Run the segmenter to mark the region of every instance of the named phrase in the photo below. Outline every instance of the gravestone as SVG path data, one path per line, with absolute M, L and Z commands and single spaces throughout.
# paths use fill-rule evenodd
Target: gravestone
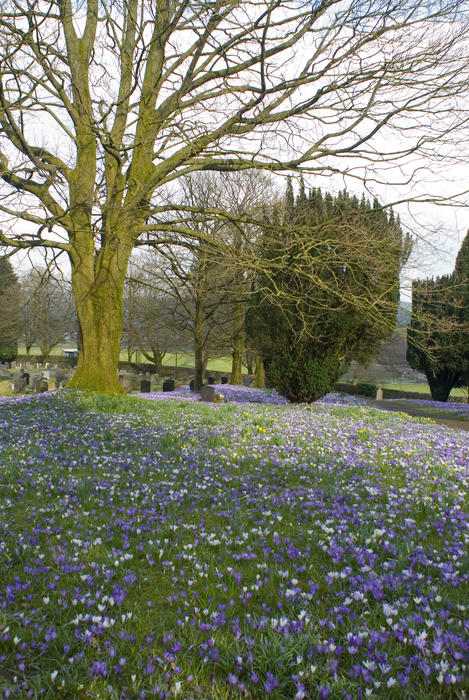
M 33 390 L 35 390 L 36 385 L 41 378 L 41 376 L 37 374 L 34 374 L 30 376 L 30 388 Z
M 227 378 L 226 376 L 221 378 L 221 384 L 227 384 L 228 382 L 228 376 Z
M 208 377 L 207 381 L 209 385 L 210 384 L 215 384 L 215 378 L 211 377 Z
M 29 386 L 30 378 L 30 374 L 27 372 L 23 372 L 23 378 L 25 381 L 27 386 Z
M 175 383 L 173 379 L 166 379 L 163 383 L 163 384 L 162 388 L 163 392 L 169 392 L 174 391 L 175 385 Z
M 383 390 L 382 388 L 378 388 L 376 392 L 376 400 L 383 400 Z
M 216 392 L 214 387 L 210 385 L 204 385 L 201 389 L 201 400 L 203 401 L 210 402 L 214 402 Z
M 48 381 L 50 380 L 51 372 L 47 370 L 46 370 L 42 372 L 42 377 Z M 48 366 L 47 364 L 46 367 Z
M 247 387 L 250 387 L 252 379 L 252 378 L 248 376 L 249 377 L 243 377 L 243 385 Z
M 137 376 L 130 374 L 123 374 L 119 376 L 119 380 L 122 387 L 127 393 L 134 391 L 139 391 L 139 381 Z
M 40 377 L 35 386 L 35 391 L 36 393 L 40 393 L 47 392 L 48 390 L 48 382 L 45 378 Z
M 193 392 L 194 392 L 195 388 L 195 381 L 196 380 L 192 379 L 189 384 L 190 391 Z
M 26 381 L 23 379 L 15 379 L 12 384 L 12 390 L 14 394 L 22 393 L 25 391 L 26 387 Z
M 146 379 L 142 379 L 140 383 L 140 391 L 143 393 L 149 393 L 151 390 L 151 384 L 150 380 Z
M 55 380 L 56 388 L 62 387 L 63 386 L 67 383 L 69 379 L 69 375 L 65 372 L 59 370 L 56 374 Z

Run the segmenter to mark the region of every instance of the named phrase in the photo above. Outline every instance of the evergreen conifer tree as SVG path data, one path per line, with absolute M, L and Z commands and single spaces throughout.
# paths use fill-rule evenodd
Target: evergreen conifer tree
M 291 180 L 287 185 L 284 218 L 280 226 L 271 225 L 264 237 L 263 256 L 272 262 L 279 261 L 278 272 L 273 277 L 260 279 L 248 319 L 248 333 L 264 360 L 267 378 L 277 389 L 291 400 L 309 402 L 318 398 L 329 390 L 352 359 L 365 362 L 375 354 L 382 340 L 391 334 L 395 326 L 399 289 L 399 274 L 410 244 L 396 223 L 376 201 L 371 205 L 343 192 L 334 197 L 329 193 L 323 195 L 318 188 L 307 193 L 302 182 L 298 197 L 294 200 Z M 362 296 L 363 306 L 347 301 Z M 370 306 L 376 312 L 370 314 Z
M 457 257 L 453 274 L 433 279 L 414 281 L 412 289 L 412 314 L 410 327 L 408 332 L 407 359 L 411 367 L 425 373 L 433 399 L 446 402 L 454 386 L 469 386 L 469 232 L 465 238 Z
M 16 276 L 9 261 L 6 257 L 0 257 L 0 307 L 1 311 L 0 320 L 0 362 L 10 362 L 16 359 L 19 333 L 19 320 L 20 290 L 18 281 Z

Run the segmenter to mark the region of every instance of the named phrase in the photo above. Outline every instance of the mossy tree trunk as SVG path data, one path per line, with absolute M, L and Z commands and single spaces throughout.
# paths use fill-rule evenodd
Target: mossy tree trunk
M 233 321 L 232 344 L 232 364 L 230 384 L 233 385 L 242 385 L 242 361 L 244 349 L 244 331 L 245 311 L 242 303 L 236 303 L 233 310 Z
M 193 332 L 194 340 L 194 363 L 195 367 L 194 388 L 195 391 L 200 391 L 203 384 L 204 376 L 203 338 L 203 310 L 200 304 L 196 302 L 195 308 Z
M 123 296 L 124 282 L 132 246 L 116 239 L 113 245 L 106 244 L 95 256 L 93 249 L 75 249 L 71 255 L 73 288 L 82 342 L 76 370 L 69 386 L 81 390 L 105 393 L 124 393 L 118 381 L 118 366 L 123 320 Z
M 256 356 L 256 360 L 255 377 L 254 386 L 258 388 L 265 388 L 265 374 L 263 360 L 261 356 L 258 353 Z

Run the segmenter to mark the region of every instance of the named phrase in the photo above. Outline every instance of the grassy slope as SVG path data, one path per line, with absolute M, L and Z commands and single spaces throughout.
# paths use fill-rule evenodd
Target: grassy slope
M 248 689 L 251 698 L 293 698 L 302 686 L 307 697 L 343 698 L 342 690 L 357 698 L 358 689 L 373 688 L 373 698 L 454 698 L 454 686 L 439 685 L 434 667 L 427 681 L 427 666 L 442 661 L 455 665 L 451 651 L 433 652 L 432 647 L 448 630 L 448 650 L 459 650 L 465 593 L 456 572 L 462 570 L 460 512 L 463 503 L 462 445 L 428 424 L 362 408 L 286 407 L 152 403 L 142 399 L 93 396 L 56 406 L 53 401 L 6 408 L 8 431 L 4 433 L 1 489 L 3 570 L 0 576 L 0 654 L 6 654 L 8 672 L 0 679 L 0 688 L 14 690 L 16 673 L 36 692 L 44 688 L 44 697 L 137 698 L 140 690 L 157 687 L 174 697 L 181 682 L 181 697 L 218 700 L 242 697 Z M 114 620 L 105 628 L 97 620 Z M 452 565 L 440 573 L 441 562 Z

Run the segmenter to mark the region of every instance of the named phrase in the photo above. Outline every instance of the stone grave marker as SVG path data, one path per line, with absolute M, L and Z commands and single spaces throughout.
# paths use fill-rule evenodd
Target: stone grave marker
M 40 376 L 38 380 L 36 383 L 35 387 L 35 391 L 36 393 L 40 393 L 47 392 L 48 390 L 48 382 L 45 378 L 41 377 Z
M 23 372 L 23 378 L 25 381 L 27 386 L 29 386 L 30 378 L 30 373 L 26 372 Z
M 163 392 L 169 392 L 174 391 L 175 385 L 175 383 L 173 379 L 166 379 L 163 383 Z
M 62 387 L 66 385 L 66 384 L 69 380 L 69 376 L 67 372 L 61 371 L 60 370 L 56 373 L 55 380 L 56 388 Z
M 150 380 L 146 379 L 142 379 L 140 382 L 140 391 L 143 393 L 149 393 L 151 390 L 151 384 Z
M 221 378 L 221 384 L 227 384 L 228 382 L 228 377 L 225 376 Z
M 139 391 L 139 382 L 138 377 L 132 374 L 123 374 L 119 376 L 119 380 L 124 390 L 128 393 L 134 391 Z
M 203 401 L 210 402 L 214 402 L 215 396 L 215 389 L 213 386 L 209 385 L 204 385 L 201 389 L 201 400 Z
M 195 380 L 193 379 L 191 379 L 189 383 L 189 387 L 191 392 L 194 392 L 195 388 Z
M 25 391 L 26 387 L 26 381 L 22 378 L 18 379 L 15 379 L 12 384 L 12 390 L 14 394 L 22 393 Z
M 215 378 L 213 377 L 208 377 L 207 381 L 209 385 L 210 384 L 215 384 Z

